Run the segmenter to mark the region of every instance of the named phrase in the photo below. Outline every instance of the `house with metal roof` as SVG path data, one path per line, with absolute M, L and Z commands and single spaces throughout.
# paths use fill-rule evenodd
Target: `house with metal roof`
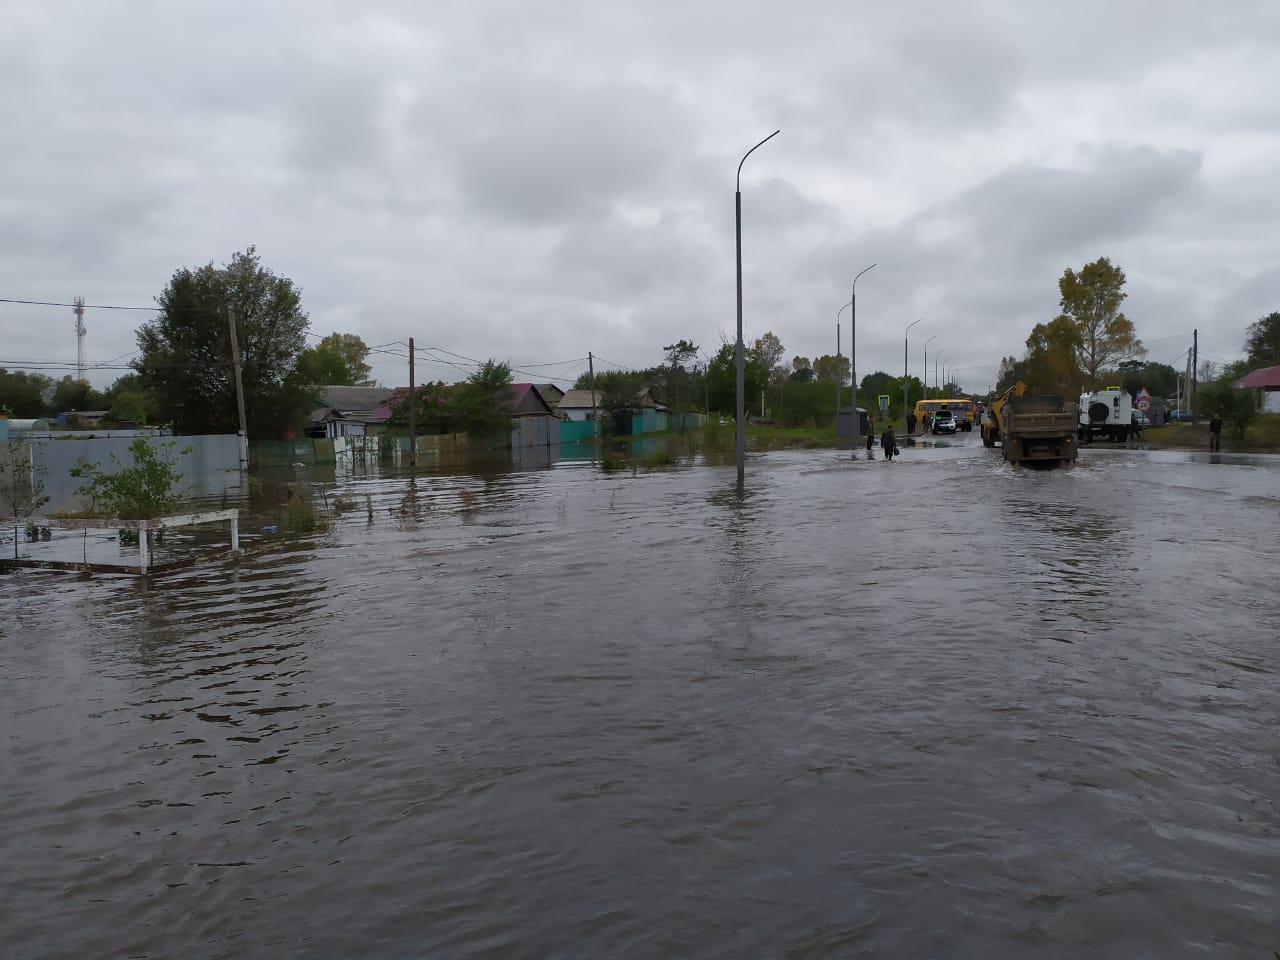
M 392 389 L 380 387 L 320 386 L 321 405 L 313 411 L 305 432 L 309 437 L 328 438 L 377 435 L 385 431 L 389 414 L 383 409 L 393 394 Z
M 1280 412 L 1280 365 L 1255 369 L 1236 381 L 1235 387 L 1245 389 L 1256 389 L 1262 392 L 1262 408 L 1269 413 Z
M 571 389 L 563 394 L 558 404 L 559 413 L 562 419 L 573 421 L 586 421 L 592 419 L 593 414 L 598 417 L 602 412 L 603 391 L 595 391 L 580 389 Z

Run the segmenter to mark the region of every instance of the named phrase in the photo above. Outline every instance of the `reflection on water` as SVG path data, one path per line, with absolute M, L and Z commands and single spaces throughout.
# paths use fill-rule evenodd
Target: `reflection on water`
M 606 472 L 586 461 L 340 477 L 312 472 L 261 477 L 256 510 L 285 481 L 323 504 L 349 500 L 321 532 L 285 538 L 277 553 L 144 580 L 28 572 L 0 578 L 0 785 L 0 937 L 6 957 L 551 956 L 1100 956 L 1271 955 L 1280 899 L 1274 574 L 1276 467 L 1122 451 L 1087 452 L 1073 471 L 1026 472 L 965 441 L 907 445 L 892 463 L 843 449 L 751 454 L 741 497 L 732 463 Z

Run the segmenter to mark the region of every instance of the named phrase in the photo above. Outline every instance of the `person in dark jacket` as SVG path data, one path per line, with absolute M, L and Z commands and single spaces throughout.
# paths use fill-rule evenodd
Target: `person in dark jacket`
M 1210 452 L 1220 452 L 1221 433 L 1223 422 L 1220 413 L 1215 412 L 1209 422 L 1208 426 L 1210 438 Z
M 866 441 L 866 451 L 871 452 L 873 448 L 874 436 L 874 418 L 869 415 L 868 418 L 868 427 Z
M 881 436 L 881 444 L 884 454 L 885 461 L 891 461 L 895 451 L 895 438 L 892 426 L 887 426 Z

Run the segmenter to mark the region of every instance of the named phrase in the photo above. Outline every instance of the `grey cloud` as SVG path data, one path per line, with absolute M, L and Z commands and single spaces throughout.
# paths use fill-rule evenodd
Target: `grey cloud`
M 1081 171 L 1024 166 L 1002 172 L 971 190 L 953 206 L 969 230 L 989 243 L 1011 248 L 1083 248 L 1090 244 L 1111 242 L 1149 227 L 1163 205 L 1187 197 L 1195 190 L 1202 159 L 1198 153 L 1180 150 L 1160 152 L 1150 148 L 1122 149 L 1106 147 L 1090 151 L 1091 170 Z
M 455 129 L 455 176 L 469 208 L 493 217 L 510 217 L 532 222 L 606 213 L 614 203 L 627 198 L 646 200 L 667 173 L 673 157 L 672 145 L 687 140 L 688 119 L 679 107 L 657 90 L 633 83 L 582 84 L 573 81 L 552 83 L 545 78 L 524 78 L 507 75 L 493 75 L 483 88 L 469 90 L 485 104 L 484 112 L 472 116 L 465 129 Z
M 547 265 L 561 290 L 594 300 L 620 299 L 627 303 L 662 289 L 677 289 L 694 284 L 707 275 L 709 262 L 715 254 L 696 239 L 702 224 L 678 213 L 667 213 L 651 226 L 635 226 L 614 218 L 581 223 L 567 230 L 550 256 Z

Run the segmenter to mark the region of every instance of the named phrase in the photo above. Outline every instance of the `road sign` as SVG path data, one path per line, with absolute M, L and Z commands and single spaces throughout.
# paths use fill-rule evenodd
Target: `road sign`
M 1140 397 L 1136 404 L 1137 408 L 1144 413 L 1149 410 L 1151 405 L 1148 397 Z
M 890 399 L 889 395 L 878 395 L 879 408 L 882 413 L 888 409 Z

